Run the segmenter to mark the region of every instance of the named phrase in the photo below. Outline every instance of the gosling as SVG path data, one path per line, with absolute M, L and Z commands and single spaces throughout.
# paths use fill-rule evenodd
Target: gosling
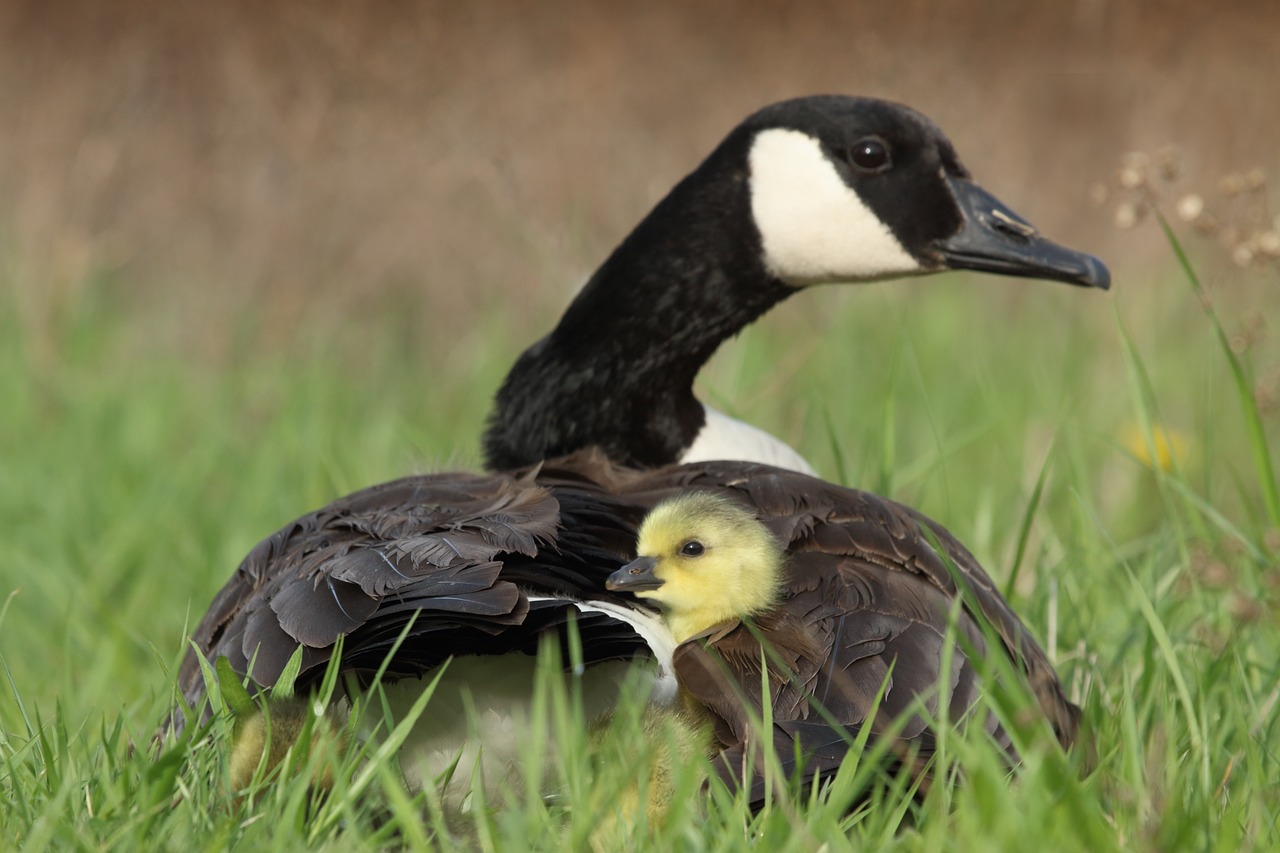
M 645 519 L 638 534 L 637 558 L 611 575 L 605 583 L 609 590 L 626 590 L 660 605 L 677 646 L 720 625 L 749 618 L 772 608 L 778 601 L 782 583 L 783 550 L 768 528 L 743 506 L 727 498 L 710 492 L 690 492 L 670 499 L 656 506 Z
M 674 646 L 714 633 L 719 626 L 734 626 L 773 607 L 779 598 L 784 552 L 769 530 L 749 510 L 727 498 L 708 492 L 690 492 L 660 503 L 647 515 L 638 533 L 637 558 L 610 576 L 605 583 L 610 590 L 626 590 L 661 605 Z M 687 763 L 699 755 L 708 760 L 717 752 L 708 708 L 681 690 L 680 707 L 649 706 L 643 722 L 647 742 L 656 753 L 646 788 L 643 809 L 650 826 L 661 824 L 672 804 L 678 763 Z M 591 844 L 598 850 L 615 846 L 626 828 L 633 828 L 641 807 L 637 790 L 628 790 L 618 802 L 618 813 L 595 832 Z M 674 736 L 663 737 L 664 730 L 674 732 Z

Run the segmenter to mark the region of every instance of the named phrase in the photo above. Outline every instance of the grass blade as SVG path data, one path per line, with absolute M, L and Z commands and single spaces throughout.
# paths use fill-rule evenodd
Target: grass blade
M 1241 407 L 1248 438 L 1271 528 L 1280 528 L 1280 486 L 1277 482 L 1264 426 L 1244 363 L 1233 349 L 1210 298 L 1204 289 L 1179 240 L 1165 217 L 1156 208 L 1155 215 L 1172 249 L 1186 279 L 1211 323 L 1231 372 Z

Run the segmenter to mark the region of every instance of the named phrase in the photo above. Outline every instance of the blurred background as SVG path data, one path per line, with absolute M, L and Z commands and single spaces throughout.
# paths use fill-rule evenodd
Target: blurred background
M 1142 217 L 1115 183 L 1125 164 L 1158 173 L 1169 213 L 1187 193 L 1198 193 L 1225 258 L 1257 226 L 1269 226 L 1265 180 L 1280 163 L 1276 137 L 1280 68 L 1280 3 L 1169 0 L 806 2 L 496 2 L 172 2 L 168 0 L 8 0 L 0 5 L 0 247 L 25 325 L 36 328 L 96 287 L 101 297 L 145 315 L 154 338 L 217 353 L 231 346 L 227 323 L 252 314 L 256 327 L 234 336 L 234 346 L 282 340 L 300 325 L 351 319 L 390 303 L 436 335 L 501 302 L 550 323 L 569 294 L 646 210 L 744 115 L 770 101 L 819 91 L 866 94 L 904 101 L 930 116 L 951 136 L 967 165 L 987 187 L 1054 238 L 1105 257 L 1120 289 L 1133 287 L 1167 251 L 1155 227 L 1117 228 Z

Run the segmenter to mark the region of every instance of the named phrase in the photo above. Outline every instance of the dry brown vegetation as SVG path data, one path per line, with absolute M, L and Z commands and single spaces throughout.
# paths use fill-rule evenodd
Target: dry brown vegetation
M 159 0 L 9 0 L 0 6 L 0 229 L 24 308 L 37 318 L 105 270 L 118 273 L 112 295 L 151 303 L 177 340 L 221 339 L 219 319 L 259 313 L 266 329 L 288 329 L 308 317 L 348 314 L 387 296 L 406 300 L 427 324 L 436 316 L 466 319 L 496 299 L 554 315 L 577 273 L 585 274 L 660 194 L 747 112 L 769 101 L 819 90 L 874 94 L 910 103 L 939 121 L 982 181 L 1055 237 L 1105 256 L 1122 279 L 1149 261 L 1156 235 L 1116 231 L 1111 198 L 1103 206 L 1089 190 L 1113 179 L 1126 151 L 1179 147 L 1185 185 L 1212 189 L 1225 172 L 1278 167 L 1275 108 L 1280 68 L 1280 4 L 1141 0 L 843 3 L 732 2 L 613 4 L 566 0 L 536 4 L 461 2 L 172 3 Z

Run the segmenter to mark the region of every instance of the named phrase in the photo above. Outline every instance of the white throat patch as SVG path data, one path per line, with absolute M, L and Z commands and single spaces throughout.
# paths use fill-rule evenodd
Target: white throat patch
M 921 266 L 842 178 L 815 139 L 797 130 L 774 128 L 758 133 L 750 151 L 752 213 L 762 237 L 765 267 L 776 277 L 795 286 L 872 279 L 921 271 Z
M 681 463 L 722 460 L 732 460 L 763 463 L 815 476 L 815 470 L 796 450 L 765 431 L 704 405 L 706 422 L 693 443 L 680 458 Z

